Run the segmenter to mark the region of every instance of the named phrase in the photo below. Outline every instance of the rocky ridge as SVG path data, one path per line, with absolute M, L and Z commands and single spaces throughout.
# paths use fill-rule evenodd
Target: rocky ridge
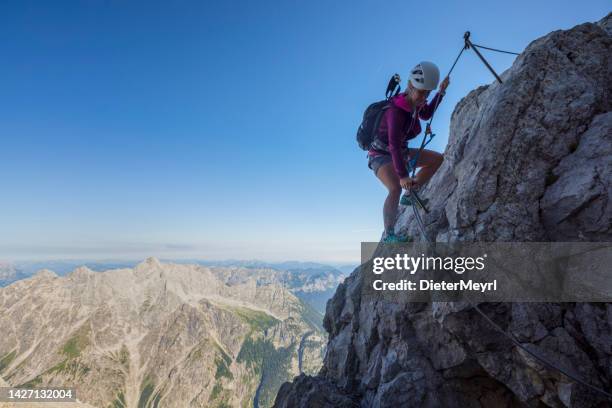
M 424 217 L 428 234 L 438 242 L 511 241 L 612 241 L 612 232 L 612 50 L 612 14 L 599 22 L 582 24 L 571 29 L 555 31 L 531 43 L 502 76 L 503 82 L 477 88 L 459 102 L 453 113 L 444 164 L 421 194 L 429 200 L 430 214 Z M 612 401 L 542 366 L 499 334 L 468 306 L 450 303 L 399 304 L 362 298 L 363 271 L 359 268 L 340 286 L 326 308 L 325 327 L 329 334 L 328 349 L 322 370 L 317 376 L 302 375 L 280 388 L 275 407 L 442 407 L 603 407 L 612 405 Z M 612 305 L 579 303 L 487 303 L 480 307 L 507 331 L 551 361 L 570 369 L 595 386 L 612 390 Z M 397 228 L 414 236 L 420 235 L 407 207 L 399 218 Z
M 46 269 L 29 278 L 0 289 L 0 378 L 12 386 L 38 387 L 45 386 L 76 386 L 79 400 L 100 407 L 161 407 L 270 406 L 281 383 L 301 372 L 314 373 L 320 366 L 325 345 L 318 315 L 284 287 L 247 278 L 233 281 L 224 278 L 228 273 L 226 269 L 164 263 L 150 257 L 135 267 L 96 272 L 82 266 L 62 278 Z

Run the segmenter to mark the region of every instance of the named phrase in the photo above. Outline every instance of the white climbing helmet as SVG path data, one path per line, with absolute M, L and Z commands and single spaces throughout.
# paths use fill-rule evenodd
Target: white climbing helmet
M 433 63 L 428 61 L 423 61 L 418 64 L 411 70 L 410 77 L 409 81 L 415 88 L 425 90 L 432 90 L 436 88 L 438 84 L 439 80 L 440 74 L 438 67 Z

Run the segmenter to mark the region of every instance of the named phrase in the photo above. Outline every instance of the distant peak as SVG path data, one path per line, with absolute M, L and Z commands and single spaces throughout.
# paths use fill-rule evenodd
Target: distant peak
M 74 277 L 87 276 L 94 273 L 93 271 L 86 266 L 80 266 L 76 268 L 67 276 L 72 277 Z
M 162 267 L 162 263 L 155 257 L 147 257 L 146 259 L 137 265 L 137 268 L 158 268 Z

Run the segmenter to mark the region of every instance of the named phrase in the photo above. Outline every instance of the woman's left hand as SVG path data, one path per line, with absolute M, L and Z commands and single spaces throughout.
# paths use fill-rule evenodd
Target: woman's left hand
M 450 78 L 448 76 L 444 78 L 444 80 L 440 83 L 439 88 L 439 92 L 443 94 L 444 94 L 450 82 Z

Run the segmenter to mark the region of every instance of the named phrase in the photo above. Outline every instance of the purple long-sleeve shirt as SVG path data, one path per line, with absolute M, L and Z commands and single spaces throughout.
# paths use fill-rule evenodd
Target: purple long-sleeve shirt
M 414 116 L 410 105 L 406 100 L 405 95 L 401 94 L 393 97 L 389 108 L 385 111 L 379 127 L 377 136 L 383 145 L 387 145 L 387 151 L 381 151 L 375 147 L 369 150 L 369 155 L 374 157 L 385 154 L 391 155 L 395 171 L 400 178 L 408 176 L 407 164 L 404 157 L 407 151 L 407 144 L 408 140 L 415 138 L 421 131 L 420 119 L 427 120 L 431 118 L 435 109 L 442 100 L 442 95 L 437 92 L 430 102 L 417 107 L 418 117 Z

